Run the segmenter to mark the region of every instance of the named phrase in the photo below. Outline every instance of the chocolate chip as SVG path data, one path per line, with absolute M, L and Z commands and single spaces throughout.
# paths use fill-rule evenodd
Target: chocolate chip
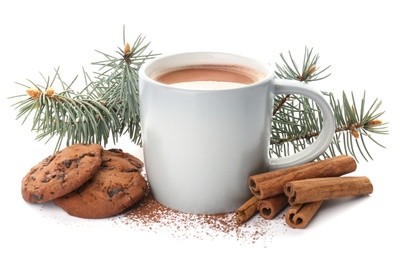
M 47 183 L 52 180 L 51 179 L 51 178 L 44 178 L 42 181 L 42 183 Z
M 43 200 L 43 195 L 40 196 L 40 197 L 32 193 L 30 193 L 31 197 L 36 201 L 40 201 Z
M 122 191 L 122 189 L 118 188 L 117 188 L 110 190 L 108 193 L 110 198 L 111 198 L 116 194 Z
M 100 166 L 100 168 L 104 168 L 108 167 L 107 164 L 112 160 L 110 159 L 106 159 L 108 160 L 103 160 Z
M 139 170 L 135 168 L 128 168 L 130 169 L 126 169 L 125 172 L 138 172 Z
M 68 159 L 69 160 L 64 160 L 63 163 L 67 169 L 68 168 L 71 166 L 72 162 L 72 160 Z
M 40 181 L 43 183 L 47 183 L 51 181 L 52 179 L 56 177 L 56 175 L 54 174 L 49 173 L 51 172 L 47 172 L 43 179 Z
M 121 149 L 117 149 L 113 148 L 111 149 L 109 149 L 109 151 L 115 153 L 119 153 L 119 154 L 123 152 Z

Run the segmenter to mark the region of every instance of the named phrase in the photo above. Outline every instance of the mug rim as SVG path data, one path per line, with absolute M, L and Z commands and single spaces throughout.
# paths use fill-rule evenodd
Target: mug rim
M 207 51 L 194 51 L 190 52 L 182 52 L 167 54 L 147 61 L 140 67 L 138 72 L 139 76 L 139 80 L 142 79 L 151 83 L 158 87 L 164 87 L 173 90 L 179 90 L 191 92 L 212 92 L 231 91 L 235 91 L 239 89 L 246 89 L 253 88 L 257 86 L 261 85 L 274 79 L 275 75 L 271 66 L 267 64 L 255 59 L 250 57 L 232 53 L 227 52 Z M 223 65 L 236 65 L 245 66 L 251 69 L 261 72 L 265 76 L 263 78 L 253 83 L 241 86 L 237 86 L 233 88 L 217 89 L 200 89 L 178 88 L 169 88 L 169 84 L 162 83 L 154 80 L 147 70 L 159 62 L 164 62 L 169 59 L 174 59 L 178 57 L 187 56 L 191 56 L 196 54 L 197 56 L 211 58 L 215 60 L 215 58 L 225 57 L 239 59 L 242 63 L 233 63 L 229 64 L 224 62 L 218 64 Z M 205 61 L 193 63 L 190 59 L 189 65 L 183 65 L 185 66 L 206 65 Z M 251 65 L 243 64 L 243 61 L 246 61 L 247 63 L 251 63 Z M 167 66 L 169 68 L 174 67 L 174 68 L 183 66 Z M 213 62 L 206 64 L 215 64 Z M 253 65 L 256 64 L 256 68 L 255 69 Z M 200 60 L 204 60 L 201 57 Z

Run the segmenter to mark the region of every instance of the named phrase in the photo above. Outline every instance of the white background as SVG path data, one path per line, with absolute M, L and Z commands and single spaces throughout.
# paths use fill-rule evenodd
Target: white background
M 0 259 L 54 259 L 83 258 L 102 259 L 116 257 L 137 258 L 175 256 L 181 258 L 214 257 L 247 258 L 293 259 L 306 255 L 308 259 L 368 259 L 373 258 L 406 259 L 406 184 L 405 149 L 407 140 L 404 128 L 406 124 L 407 64 L 407 9 L 402 1 L 244 1 L 207 0 L 203 1 L 161 1 L 155 0 L 135 1 L 26 1 L 15 0 L 0 3 L 0 44 L 1 134 L 2 142 L 1 169 Z M 305 46 L 312 47 L 321 56 L 319 64 L 323 67 L 331 64 L 331 77 L 314 85 L 322 90 L 334 92 L 340 98 L 341 92 L 354 93 L 358 100 L 366 90 L 367 101 L 372 102 L 377 98 L 383 101 L 381 109 L 387 112 L 380 118 L 389 124 L 390 135 L 376 137 L 387 149 L 374 146 L 370 150 L 374 159 L 367 162 L 361 159 L 355 174 L 369 177 L 374 185 L 374 194 L 360 199 L 335 202 L 323 208 L 307 229 L 297 230 L 287 228 L 276 231 L 268 243 L 241 243 L 226 239 L 209 240 L 177 239 L 157 233 L 146 232 L 112 224 L 110 220 L 98 220 L 86 221 L 68 216 L 54 207 L 26 204 L 20 196 L 21 180 L 30 168 L 54 151 L 53 140 L 49 143 L 34 140 L 35 134 L 30 131 L 30 121 L 25 124 L 14 119 L 17 113 L 10 105 L 16 101 L 5 98 L 24 93 L 24 88 L 14 82 L 27 83 L 27 78 L 42 84 L 39 72 L 52 77 L 54 68 L 60 66 L 61 75 L 68 81 L 81 74 L 82 66 L 90 72 L 94 68 L 90 64 L 103 58 L 94 50 L 113 53 L 123 44 L 122 33 L 125 24 L 127 40 L 132 43 L 140 33 L 146 37 L 146 42 L 151 42 L 151 50 L 157 53 L 192 51 L 226 51 L 254 57 L 269 63 L 279 62 L 279 53 L 291 50 L 300 64 Z M 139 154 L 140 150 L 124 138 L 117 146 L 132 154 Z M 81 88 L 82 78 L 76 84 Z

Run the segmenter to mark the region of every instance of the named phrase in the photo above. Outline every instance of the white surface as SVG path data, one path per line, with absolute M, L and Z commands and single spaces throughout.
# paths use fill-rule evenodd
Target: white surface
M 368 259 L 372 258 L 407 259 L 406 244 L 407 228 L 404 215 L 405 207 L 407 171 L 405 165 L 406 134 L 404 130 L 407 87 L 407 68 L 406 9 L 402 1 L 343 1 L 335 3 L 324 1 L 206 1 L 69 1 L 62 3 L 51 1 L 15 1 L 1 3 L 0 14 L 1 102 L 2 172 L 0 228 L 1 232 L 0 259 L 98 259 L 178 256 L 182 258 L 208 257 L 253 258 L 261 257 L 294 259 L 303 255 L 311 259 Z M 371 196 L 357 199 L 332 201 L 324 206 L 306 229 L 296 230 L 284 226 L 282 221 L 270 222 L 270 233 L 255 243 L 220 237 L 216 239 L 174 238 L 163 229 L 152 232 L 107 220 L 84 220 L 70 217 L 51 205 L 33 205 L 23 202 L 20 193 L 21 180 L 31 167 L 54 151 L 53 139 L 48 143 L 35 141 L 29 122 L 21 127 L 21 121 L 15 121 L 16 112 L 9 105 L 15 101 L 4 98 L 22 93 L 23 89 L 14 82 L 27 83 L 26 78 L 41 83 L 40 71 L 46 76 L 53 75 L 53 69 L 59 66 L 62 75 L 67 81 L 82 73 L 82 68 L 92 71 L 90 63 L 103 58 L 93 50 L 111 53 L 122 47 L 122 25 L 126 25 L 127 39 L 130 43 L 141 33 L 150 41 L 153 51 L 163 53 L 198 50 L 231 52 L 253 57 L 272 63 L 279 59 L 279 53 L 290 50 L 300 60 L 305 46 L 312 47 L 320 56 L 320 66 L 331 65 L 332 76 L 315 85 L 321 89 L 337 93 L 353 91 L 358 100 L 366 89 L 367 100 L 372 101 L 376 98 L 383 100 L 382 109 L 387 111 L 381 119 L 389 122 L 390 135 L 377 138 L 388 148 L 384 149 L 374 146 L 371 150 L 374 161 L 359 163 L 355 175 L 364 175 L 370 178 L 374 186 L 374 192 Z M 141 152 L 124 137 L 116 146 L 135 154 Z M 77 80 L 77 87 L 84 81 Z

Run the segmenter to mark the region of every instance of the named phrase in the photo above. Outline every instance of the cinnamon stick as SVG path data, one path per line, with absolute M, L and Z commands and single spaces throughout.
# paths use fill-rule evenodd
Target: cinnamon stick
M 265 219 L 273 219 L 282 209 L 288 205 L 288 199 L 285 194 L 280 194 L 266 199 L 260 200 L 259 200 L 257 204 L 258 210 L 261 216 Z
M 367 195 L 373 193 L 373 185 L 367 177 L 363 176 L 359 177 L 337 177 L 319 178 L 300 180 L 288 182 L 284 187 L 284 191 L 288 198 L 289 204 L 293 205 L 296 204 L 300 204 L 317 201 L 321 201 L 336 198 L 352 196 Z
M 286 223 L 293 228 L 304 228 L 309 224 L 311 220 L 315 215 L 320 207 L 322 205 L 323 201 L 315 201 L 317 202 L 312 202 L 303 204 L 299 204 L 291 206 L 286 213 L 285 216 Z
M 263 199 L 284 193 L 284 185 L 290 181 L 323 177 L 338 177 L 356 170 L 357 166 L 356 162 L 352 156 L 341 155 L 320 161 L 313 162 L 302 165 L 287 168 L 255 175 L 248 177 L 248 183 L 251 193 L 259 199 Z
M 248 200 L 241 206 L 235 211 L 236 217 L 236 222 L 239 224 L 241 224 L 247 221 L 258 212 L 257 204 L 258 200 L 257 197 L 253 196 Z

